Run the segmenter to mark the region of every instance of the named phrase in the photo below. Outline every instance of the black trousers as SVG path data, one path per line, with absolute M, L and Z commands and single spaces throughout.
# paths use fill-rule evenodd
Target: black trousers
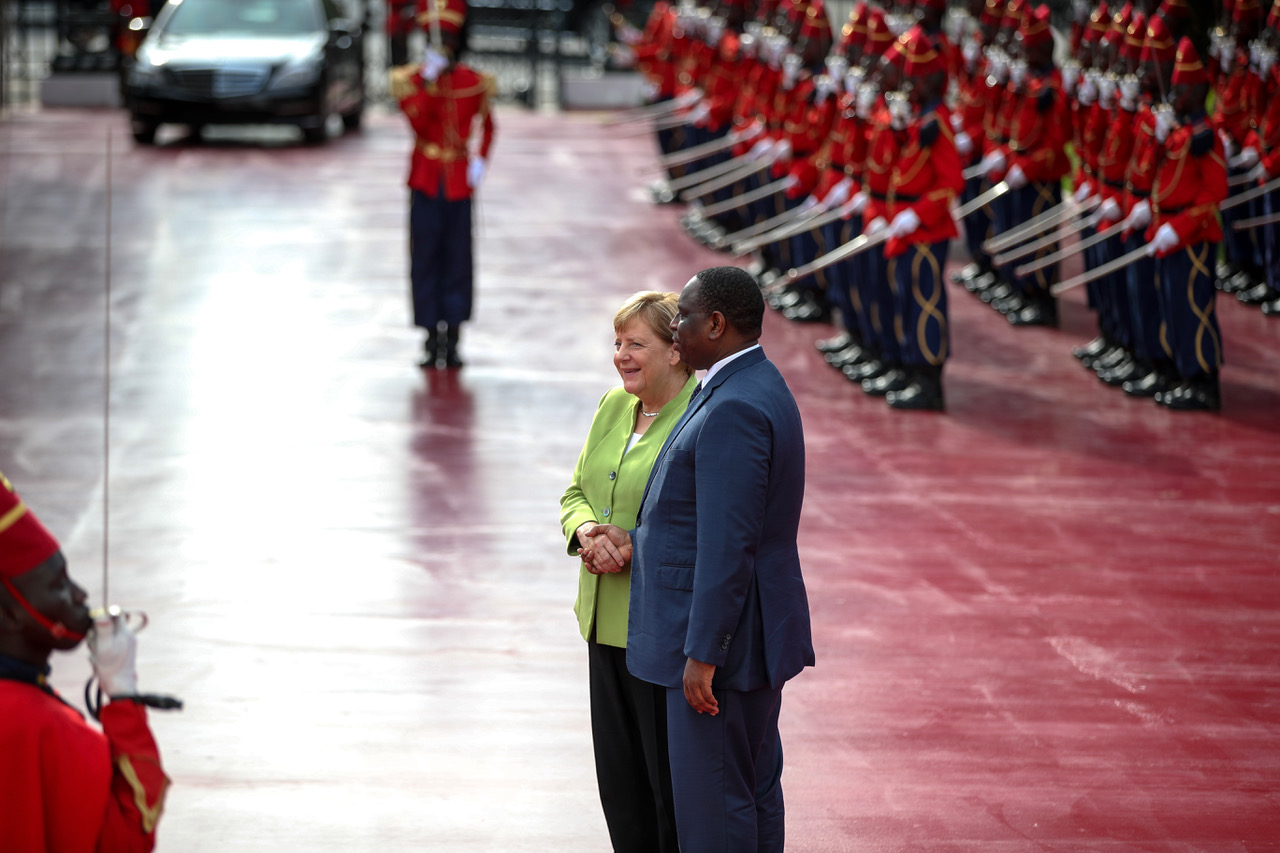
M 607 826 L 615 853 L 677 853 L 678 848 L 667 742 L 666 709 L 666 689 L 635 678 L 626 668 L 626 650 L 592 641 L 588 641 L 591 719 L 598 784 Z

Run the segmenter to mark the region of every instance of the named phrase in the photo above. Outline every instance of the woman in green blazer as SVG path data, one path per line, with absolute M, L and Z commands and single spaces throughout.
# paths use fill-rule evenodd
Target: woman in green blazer
M 608 522 L 628 529 L 633 528 L 649 475 L 659 450 L 686 407 L 695 385 L 691 370 L 679 360 L 670 325 L 676 313 L 677 293 L 640 292 L 624 303 L 615 316 L 615 365 L 624 384 L 607 392 L 601 400 L 569 486 L 561 500 L 561 520 L 570 556 L 593 550 L 603 538 L 587 535 L 594 525 Z M 592 728 L 598 783 L 605 816 L 615 853 L 674 853 L 678 851 L 667 751 L 664 689 L 637 679 L 626 670 L 626 646 L 630 569 L 600 574 L 585 561 L 581 561 L 576 611 L 582 636 L 588 642 Z

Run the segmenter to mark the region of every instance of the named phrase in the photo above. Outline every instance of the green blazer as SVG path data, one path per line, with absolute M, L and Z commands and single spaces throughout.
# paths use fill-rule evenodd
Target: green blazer
M 567 553 L 577 558 L 577 528 L 587 522 L 610 523 L 629 530 L 633 528 L 653 463 L 675 424 L 686 409 L 697 380 L 691 375 L 679 395 L 667 403 L 632 450 L 623 455 L 634 429 L 639 400 L 620 387 L 609 390 L 601 400 L 575 468 L 573 480 L 561 499 L 561 523 L 567 542 Z M 594 625 L 596 641 L 607 646 L 626 647 L 630 570 L 598 576 L 581 567 L 575 609 L 583 638 L 590 639 Z

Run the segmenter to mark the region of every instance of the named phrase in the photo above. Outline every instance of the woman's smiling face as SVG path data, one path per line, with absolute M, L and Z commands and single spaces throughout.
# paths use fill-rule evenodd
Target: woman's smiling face
M 661 387 L 668 372 L 679 370 L 679 359 L 672 344 L 668 343 L 660 337 L 639 317 L 630 320 L 616 334 L 613 360 L 627 392 L 638 397 L 650 396 Z

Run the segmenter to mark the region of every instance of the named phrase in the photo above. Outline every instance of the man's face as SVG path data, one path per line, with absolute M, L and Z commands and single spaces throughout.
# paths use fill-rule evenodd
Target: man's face
M 59 552 L 35 569 L 13 579 L 12 584 L 34 609 L 56 624 L 61 624 L 74 633 L 82 635 L 88 632 L 92 623 L 87 605 L 87 593 L 68 576 L 65 557 Z M 37 644 L 47 644 L 57 650 L 68 650 L 78 645 L 80 639 L 54 638 L 14 601 L 5 601 L 5 606 L 13 615 L 19 630 Z
M 714 357 L 707 359 L 712 351 L 712 342 L 709 337 L 710 327 L 709 317 L 703 313 L 697 303 L 700 283 L 695 275 L 685 286 L 678 300 L 676 315 L 671 324 L 681 361 L 695 369 L 704 369 L 714 363 Z

